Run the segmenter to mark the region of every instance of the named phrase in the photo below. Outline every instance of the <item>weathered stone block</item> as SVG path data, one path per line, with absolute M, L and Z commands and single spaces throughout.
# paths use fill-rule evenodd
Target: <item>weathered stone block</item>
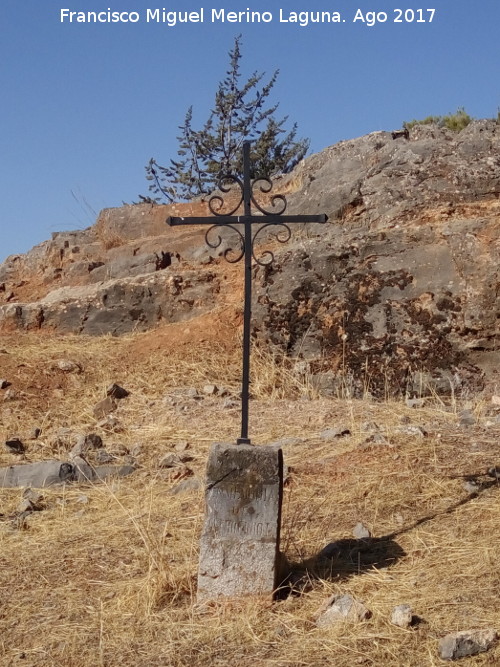
M 0 468 L 0 487 L 4 488 L 25 487 L 42 488 L 74 480 L 75 476 L 74 468 L 71 464 L 58 461 L 43 461 L 45 462 L 20 464 L 5 468 Z
M 201 541 L 198 583 L 198 600 L 214 599 L 222 596 L 234 597 L 244 595 L 271 595 L 279 583 L 280 569 L 279 545 L 283 480 L 283 463 L 282 450 L 266 446 L 239 445 L 215 443 L 210 451 L 207 468 L 206 491 L 206 515 Z

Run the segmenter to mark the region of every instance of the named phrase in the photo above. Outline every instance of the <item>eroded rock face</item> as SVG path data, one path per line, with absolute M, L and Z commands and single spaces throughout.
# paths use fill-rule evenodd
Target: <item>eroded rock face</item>
M 499 229 L 498 223 L 487 219 L 446 221 L 436 225 L 414 225 L 389 232 L 373 232 L 362 236 L 345 230 L 336 237 L 334 228 L 327 229 L 321 240 L 299 245 L 277 256 L 274 266 L 260 271 L 260 284 L 256 290 L 255 314 L 260 336 L 286 350 L 291 356 L 300 356 L 312 362 L 318 369 L 331 370 L 357 394 L 369 388 L 372 393 L 397 392 L 418 393 L 423 371 L 431 374 L 424 382 L 440 379 L 442 390 L 467 386 L 475 390 L 482 386 L 482 372 L 475 364 L 476 358 L 489 352 L 494 355 L 498 346 L 498 315 L 500 311 L 499 272 L 500 248 L 489 241 Z
M 16 303 L 0 306 L 0 328 L 4 330 L 24 329 L 28 330 L 48 328 L 63 332 L 93 335 L 113 334 L 118 335 L 130 332 L 147 330 L 162 321 L 173 322 L 189 319 L 210 310 L 214 305 L 219 286 L 218 280 L 213 272 L 199 273 L 192 271 L 181 274 L 154 273 L 132 278 L 107 281 L 86 287 L 64 287 L 49 293 L 43 300 L 33 303 Z
M 302 359 L 331 393 L 412 394 L 476 390 L 482 386 L 484 372 L 494 374 L 500 365 L 499 348 L 500 125 L 487 120 L 474 122 L 458 134 L 435 126 L 415 126 L 408 138 L 382 131 L 334 145 L 302 162 L 291 174 L 276 179 L 273 192 L 287 194 L 288 213 L 327 213 L 327 225 L 292 225 L 292 241 L 282 247 L 275 243 L 275 266 L 255 269 L 254 320 L 256 335 Z M 218 249 L 206 250 L 204 228 L 166 227 L 167 216 L 208 215 L 206 201 L 166 206 L 140 205 L 104 210 L 93 227 L 79 232 L 61 232 L 24 255 L 10 257 L 0 267 L 0 330 L 49 328 L 95 335 L 149 329 L 157 324 L 193 318 L 215 307 L 229 267 L 218 259 L 231 241 L 223 238 Z

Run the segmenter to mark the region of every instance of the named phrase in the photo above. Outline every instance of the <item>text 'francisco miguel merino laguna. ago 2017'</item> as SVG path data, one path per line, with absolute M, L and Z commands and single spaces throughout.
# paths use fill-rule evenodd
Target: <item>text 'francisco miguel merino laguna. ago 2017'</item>
M 60 23 L 137 23 L 141 22 L 163 24 L 169 27 L 174 27 L 179 24 L 214 23 L 269 23 L 276 22 L 304 27 L 314 24 L 323 24 L 327 23 L 338 24 L 347 22 L 364 24 L 368 26 L 389 21 L 395 23 L 431 23 L 434 17 L 435 9 L 394 9 L 390 12 L 364 12 L 360 9 L 352 10 L 350 16 L 334 11 L 291 11 L 280 9 L 275 13 L 268 11 L 253 11 L 248 8 L 243 11 L 229 11 L 223 8 L 199 9 L 195 11 L 172 11 L 165 8 L 145 9 L 140 11 L 114 11 L 109 8 L 101 11 L 77 11 L 64 8 L 60 10 Z

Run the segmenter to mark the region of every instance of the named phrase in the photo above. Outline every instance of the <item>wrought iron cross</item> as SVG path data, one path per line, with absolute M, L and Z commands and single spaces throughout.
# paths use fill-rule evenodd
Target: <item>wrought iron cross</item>
M 235 257 L 230 257 L 230 253 L 235 251 L 228 247 L 224 252 L 225 259 L 232 264 L 245 258 L 243 351 L 241 399 L 242 403 L 241 420 L 241 437 L 237 439 L 237 444 L 251 444 L 248 435 L 250 369 L 250 343 L 252 273 L 252 259 L 261 266 L 271 265 L 274 260 L 274 254 L 269 250 L 262 253 L 265 259 L 255 257 L 254 246 L 258 235 L 265 229 L 271 226 L 278 226 L 285 236 L 275 236 L 280 243 L 286 243 L 291 237 L 290 223 L 325 223 L 328 219 L 326 215 L 283 215 L 287 205 L 285 195 L 277 194 L 271 196 L 271 205 L 274 211 L 267 211 L 255 200 L 254 189 L 257 184 L 261 193 L 269 193 L 272 189 L 272 181 L 267 178 L 258 178 L 251 182 L 250 173 L 250 141 L 243 142 L 243 180 L 233 175 L 223 176 L 219 182 L 219 190 L 223 193 L 229 193 L 235 184 L 239 189 L 239 201 L 223 214 L 224 200 L 220 195 L 213 195 L 208 202 L 212 217 L 168 217 L 167 222 L 170 226 L 185 225 L 211 225 L 205 235 L 206 244 L 212 248 L 218 248 L 222 243 L 222 239 L 218 234 L 214 242 L 208 237 L 215 228 L 229 228 L 239 236 L 240 248 Z M 243 203 L 244 215 L 234 215 L 240 208 Z M 258 211 L 258 215 L 251 215 L 252 203 Z M 251 227 L 256 224 L 261 225 L 254 233 Z M 234 225 L 243 225 L 243 233 Z

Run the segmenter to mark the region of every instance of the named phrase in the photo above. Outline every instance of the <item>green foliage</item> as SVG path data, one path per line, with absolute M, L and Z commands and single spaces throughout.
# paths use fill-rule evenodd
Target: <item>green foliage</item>
M 242 177 L 242 145 L 244 140 L 252 140 L 251 156 L 255 177 L 268 177 L 278 173 L 288 173 L 305 155 L 309 147 L 309 139 L 296 140 L 297 128 L 295 123 L 290 130 L 284 129 L 288 116 L 278 120 L 275 115 L 279 104 L 265 106 L 280 71 L 275 71 L 267 83 L 261 83 L 265 73 L 254 72 L 244 84 L 241 80 L 240 64 L 241 56 L 241 35 L 235 38 L 234 46 L 229 53 L 230 62 L 225 77 L 218 85 L 213 108 L 202 128 L 197 130 L 192 127 L 193 107 L 188 109 L 178 137 L 179 145 L 176 160 L 170 160 L 170 166 L 160 166 L 153 157 L 146 167 L 146 178 L 151 181 L 149 189 L 155 196 L 155 202 L 188 200 L 214 191 L 220 178 L 227 173 Z
M 457 109 L 456 113 L 443 116 L 429 116 L 421 120 L 414 120 L 403 123 L 403 127 L 409 130 L 418 125 L 424 125 L 435 124 L 453 131 L 459 132 L 466 127 L 472 122 L 473 118 L 467 113 L 463 107 Z

